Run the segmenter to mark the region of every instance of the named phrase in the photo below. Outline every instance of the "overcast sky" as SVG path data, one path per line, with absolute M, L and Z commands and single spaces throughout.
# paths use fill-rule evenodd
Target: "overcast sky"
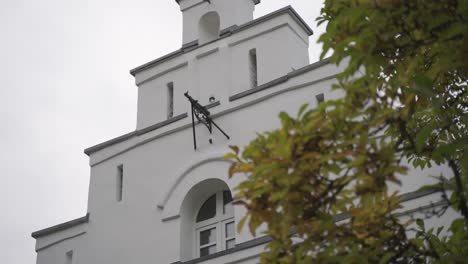
M 181 14 L 174 0 L 0 0 L 0 180 L 0 229 L 0 262 L 7 264 L 24 264 L 35 263 L 34 239 L 30 237 L 31 232 L 86 215 L 89 178 L 88 157 L 82 152 L 86 148 L 134 130 L 136 125 L 136 107 L 137 89 L 128 70 L 180 48 L 182 35 Z M 321 48 L 315 43 L 323 28 L 317 29 L 315 19 L 320 11 L 322 0 L 264 0 L 256 7 L 255 18 L 264 15 L 287 5 L 292 5 L 314 30 L 315 34 L 311 39 L 310 57 L 312 62 L 317 61 Z

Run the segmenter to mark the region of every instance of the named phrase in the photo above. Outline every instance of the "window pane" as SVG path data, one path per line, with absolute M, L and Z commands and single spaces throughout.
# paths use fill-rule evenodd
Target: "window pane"
M 230 191 L 224 191 L 223 194 L 223 213 L 226 214 L 231 214 L 233 210 L 232 206 L 232 202 L 233 200 L 232 195 Z
M 231 240 L 227 240 L 226 243 L 226 249 L 230 249 L 235 247 L 235 239 L 229 239 Z
M 197 218 L 197 222 L 199 222 L 212 218 L 216 216 L 216 195 L 213 195 L 203 204 L 198 213 Z
M 201 246 L 212 243 L 216 242 L 216 228 L 212 228 L 214 229 L 211 229 L 200 232 L 200 246 Z
M 200 257 L 206 256 L 211 254 L 216 253 L 216 245 L 214 245 L 212 246 L 200 249 Z
M 234 222 L 230 222 L 225 225 L 225 232 L 226 238 L 230 238 L 235 237 L 235 226 Z

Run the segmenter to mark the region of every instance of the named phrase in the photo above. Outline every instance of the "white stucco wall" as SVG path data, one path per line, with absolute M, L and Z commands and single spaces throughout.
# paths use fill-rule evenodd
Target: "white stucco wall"
M 68 252 L 73 252 L 72 262 L 71 264 L 83 263 L 81 257 L 83 256 L 82 252 L 89 252 L 86 248 L 86 240 L 88 226 L 85 222 L 74 226 L 70 228 L 55 232 L 49 235 L 38 238 L 37 240 L 35 249 L 37 253 L 37 264 L 48 263 L 61 263 L 68 264 L 66 261 Z
M 200 201 L 186 201 L 187 195 L 198 184 L 210 179 L 222 180 L 231 191 L 244 179 L 241 175 L 228 180 L 227 171 L 230 163 L 222 160 L 222 156 L 230 151 L 228 145 L 245 146 L 259 133 L 279 127 L 278 112 L 285 111 L 295 116 L 300 105 L 307 103 L 312 107 L 317 107 L 316 95 L 324 93 L 326 101 L 343 95 L 339 92 L 330 90 L 335 75 L 343 68 L 326 64 L 307 67 L 300 75 L 290 73 L 308 64 L 308 35 L 290 13 L 284 13 L 233 35 L 184 53 L 140 71 L 135 76 L 139 91 L 137 131 L 166 120 L 166 84 L 174 81 L 174 115 L 189 113 L 190 105 L 183 95 L 186 90 L 203 104 L 207 104 L 209 96 L 214 96 L 221 104 L 210 109 L 215 121 L 231 136 L 230 141 L 215 129 L 212 136 L 213 144 L 208 143 L 209 134 L 203 125 L 196 125 L 198 149 L 194 151 L 190 115 L 175 122 L 141 134 L 132 134 L 125 139 L 90 153 L 91 178 L 88 204 L 89 222 L 61 233 L 38 238 L 37 243 L 41 245 L 60 240 L 57 236 L 67 239 L 38 251 L 38 264 L 64 263 L 66 251 L 74 250 L 74 264 L 83 263 L 89 264 L 106 263 L 120 264 L 137 263 L 170 263 L 193 259 L 193 251 L 189 249 L 194 240 L 193 233 L 189 232 L 190 223 L 184 215 L 191 204 L 200 204 Z M 249 90 L 248 53 L 251 48 L 257 48 L 259 86 L 290 74 L 287 79 L 258 92 L 233 100 L 231 96 Z M 264 245 L 257 245 L 247 249 L 206 261 L 202 263 L 256 263 Z M 427 172 L 412 170 L 410 176 L 403 179 L 403 192 L 413 191 L 422 184 L 420 175 Z M 117 168 L 121 164 L 124 169 L 122 202 L 116 200 L 117 178 Z M 195 11 L 206 7 L 206 2 L 185 11 L 184 16 L 196 17 L 206 11 Z M 237 245 L 254 240 L 246 229 L 235 237 Z M 250 10 L 239 21 L 248 20 L 253 4 L 253 0 L 238 0 L 246 4 L 239 6 Z M 210 9 L 220 5 L 219 13 L 224 14 L 226 1 L 213 0 Z M 245 213 L 245 208 L 235 207 L 236 224 Z M 197 2 L 199 0 L 181 0 L 181 9 Z M 445 173 L 444 168 L 435 167 L 428 173 L 435 174 Z M 87 233 L 76 237 L 71 236 L 81 228 Z M 416 207 L 422 203 L 415 202 L 408 207 Z M 199 194 L 204 197 L 209 194 Z
M 138 99 L 137 122 L 139 128 L 142 128 L 150 126 L 167 118 L 168 91 L 168 84 L 173 82 L 174 96 L 174 116 L 188 111 L 188 107 L 184 104 L 185 100 L 182 93 L 186 92 L 185 88 L 189 86 L 190 78 L 187 65 L 181 65 L 175 68 L 153 80 L 145 82 L 139 85 Z
M 183 13 L 183 44 L 198 40 L 200 35 L 198 25 L 199 27 L 200 18 L 204 15 L 210 12 L 216 12 L 220 17 L 220 31 L 234 25 L 240 25 L 248 22 L 253 19 L 254 4 L 254 0 L 211 0 L 210 2 L 202 0 L 180 0 L 180 8 Z
M 72 257 L 72 264 L 86 263 L 83 257 L 88 254 L 88 250 L 86 244 L 86 240 L 85 236 L 81 236 L 73 239 L 65 240 L 59 243 L 44 249 L 38 251 L 37 256 L 37 264 L 50 263 L 67 264 L 67 253 L 73 252 Z
M 146 262 L 156 258 L 162 263 L 170 263 L 180 260 L 189 260 L 191 255 L 181 255 L 182 240 L 180 211 L 184 198 L 193 186 L 209 178 L 222 179 L 232 190 L 243 177 L 239 176 L 229 180 L 227 176 L 228 163 L 220 160 L 221 156 L 228 151 L 228 145 L 245 145 L 259 132 L 270 130 L 279 126 L 278 111 L 286 111 L 294 115 L 301 104 L 308 103 L 315 108 L 317 94 L 324 93 L 328 100 L 341 95 L 330 91 L 332 79 L 316 83 L 313 82 L 327 76 L 331 76 L 339 71 L 335 66 L 327 65 L 305 73 L 277 86 L 248 96 L 230 103 L 225 103 L 211 110 L 213 114 L 223 114 L 214 120 L 229 133 L 232 139 L 227 141 L 220 133 L 215 132 L 213 146 L 207 142 L 208 136 L 203 127 L 197 125 L 199 149 L 194 151 L 192 145 L 192 134 L 189 117 L 178 122 L 101 151 L 91 156 L 91 179 L 89 199 L 89 210 L 92 220 L 89 224 L 86 245 L 86 249 L 79 257 L 87 263 L 115 263 Z M 115 200 L 116 177 L 116 169 L 120 164 L 124 164 L 124 190 L 122 203 Z M 244 257 L 254 256 L 261 246 L 221 258 L 234 259 L 238 255 Z M 248 241 L 254 238 L 246 230 L 236 236 L 237 244 Z M 420 177 L 407 177 L 404 181 L 415 187 Z M 242 208 L 236 207 L 236 222 L 240 219 L 244 213 Z M 175 129 L 179 130 L 162 137 L 157 136 Z M 189 234 L 184 243 L 191 243 L 192 239 Z M 218 258 L 205 263 L 220 263 Z M 410 173 L 416 176 L 421 172 L 415 171 Z
M 210 96 L 226 101 L 232 95 L 251 88 L 249 66 L 249 50 L 257 48 L 258 80 L 259 85 L 266 83 L 309 64 L 308 51 L 308 35 L 287 12 L 237 33 L 231 36 L 182 54 L 170 60 L 137 73 L 135 77 L 139 89 L 138 98 L 138 108 L 137 129 L 141 129 L 165 120 L 167 116 L 167 86 L 168 82 L 174 82 L 174 115 L 189 111 L 189 107 L 183 94 L 186 90 L 203 104 L 208 104 Z

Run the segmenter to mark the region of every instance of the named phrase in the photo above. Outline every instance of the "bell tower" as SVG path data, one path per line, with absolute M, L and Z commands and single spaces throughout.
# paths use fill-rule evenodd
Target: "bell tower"
M 261 2 L 258 0 L 176 0 L 183 14 L 183 45 L 186 46 L 195 43 L 197 40 L 199 45 L 209 42 L 218 38 L 221 31 L 233 26 L 243 24 L 253 20 L 253 13 L 255 5 Z

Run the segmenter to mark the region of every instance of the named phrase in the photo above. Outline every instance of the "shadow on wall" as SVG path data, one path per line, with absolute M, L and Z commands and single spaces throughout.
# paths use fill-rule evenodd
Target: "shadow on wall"
M 209 42 L 218 38 L 220 33 L 220 17 L 218 13 L 214 11 L 210 12 L 209 12 L 202 16 L 199 22 L 199 45 Z
M 222 180 L 213 178 L 205 180 L 195 185 L 186 195 L 181 206 L 180 215 L 181 222 L 180 235 L 180 239 L 181 243 L 180 252 L 181 261 L 187 261 L 199 257 L 197 252 L 195 228 L 194 228 L 199 210 L 209 198 L 218 193 L 222 193 L 224 191 L 230 191 L 228 185 Z

